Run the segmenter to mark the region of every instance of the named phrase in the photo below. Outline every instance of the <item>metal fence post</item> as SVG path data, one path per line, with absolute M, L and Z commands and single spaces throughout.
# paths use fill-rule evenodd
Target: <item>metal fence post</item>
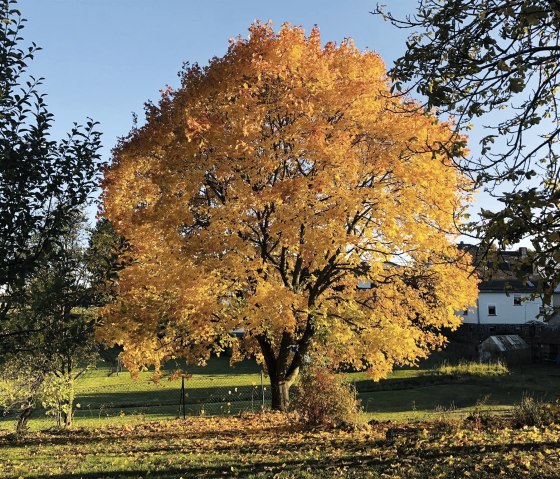
M 264 382 L 264 373 L 262 369 L 261 368 L 260 375 L 261 383 L 262 401 L 262 408 L 260 409 L 264 410 L 265 406 L 265 401 Z
M 187 418 L 186 417 L 186 413 L 185 396 L 185 383 L 184 374 L 181 378 L 181 399 L 180 401 L 183 419 Z

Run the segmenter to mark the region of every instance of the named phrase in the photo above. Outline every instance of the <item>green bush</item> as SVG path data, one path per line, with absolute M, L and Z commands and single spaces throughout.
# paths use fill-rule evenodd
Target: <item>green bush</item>
M 311 426 L 332 427 L 348 426 L 353 427 L 364 425 L 366 422 L 361 410 L 359 401 L 356 397 L 356 391 L 354 386 L 344 381 L 342 374 L 337 374 L 328 368 L 323 366 L 307 365 L 301 375 L 300 382 L 295 394 L 293 405 L 301 420 Z
M 460 362 L 455 365 L 450 364 L 446 362 L 435 368 L 433 372 L 438 375 L 474 376 L 480 377 L 499 376 L 509 374 L 509 370 L 505 364 L 501 361 L 488 363 L 484 362 Z

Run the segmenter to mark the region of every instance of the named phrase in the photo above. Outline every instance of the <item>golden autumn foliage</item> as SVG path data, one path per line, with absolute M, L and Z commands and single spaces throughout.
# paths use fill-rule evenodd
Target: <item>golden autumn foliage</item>
M 183 73 L 180 90 L 165 92 L 158 106 L 149 105 L 146 125 L 134 131 L 116 148 L 113 163 L 105 177 L 103 198 L 106 215 L 130 243 L 133 263 L 120 273 L 117 301 L 103 310 L 105 320 L 99 338 L 125 345 L 125 363 L 132 368 L 179 355 L 193 361 L 206 359 L 212 350 L 233 347 L 235 360 L 255 353 L 267 366 L 277 407 L 285 407 L 288 388 L 307 354 L 326 355 L 333 367 L 341 364 L 368 369 L 374 379 L 385 376 L 395 364 L 411 364 L 445 341 L 438 330 L 457 327 L 461 320 L 454 312 L 474 303 L 477 293 L 476 282 L 456 246 L 456 223 L 468 198 L 469 183 L 453 165 L 452 156 L 441 156 L 439 144 L 455 142 L 457 155 L 464 140 L 453 136 L 450 126 L 419 110 L 417 103 L 391 96 L 383 62 L 376 53 L 357 51 L 351 40 L 322 46 L 317 28 L 307 37 L 301 28 L 284 25 L 277 34 L 269 24 L 252 24 L 249 39 L 233 39 L 225 57 L 212 59 L 207 67 L 192 66 Z M 242 327 L 244 338 L 233 338 L 229 332 Z M 371 289 L 357 288 L 358 282 L 372 285 Z

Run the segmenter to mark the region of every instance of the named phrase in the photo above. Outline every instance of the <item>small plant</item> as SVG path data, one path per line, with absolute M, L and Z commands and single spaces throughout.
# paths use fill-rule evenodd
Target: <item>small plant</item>
M 509 370 L 505 364 L 501 361 L 493 362 L 489 363 L 485 362 L 466 362 L 464 361 L 454 365 L 444 362 L 432 371 L 437 375 L 469 376 L 483 377 L 496 376 L 500 376 L 509 374 Z
M 478 428 L 484 425 L 488 424 L 492 417 L 490 410 L 488 408 L 488 403 L 491 395 L 486 395 L 482 398 L 478 399 L 475 405 L 470 414 L 466 419 L 471 424 Z
M 434 425 L 437 430 L 444 431 L 454 431 L 459 427 L 459 423 L 456 417 L 457 409 L 454 403 L 452 401 L 449 406 L 445 406 L 441 405 L 436 406 L 434 410 Z
M 361 410 L 359 401 L 356 397 L 356 391 L 354 386 L 344 381 L 342 374 L 337 374 L 325 366 L 317 366 L 309 364 L 302 373 L 299 385 L 295 395 L 294 406 L 301 419 L 308 424 L 313 426 L 330 427 L 348 426 L 353 427 L 364 425 L 366 422 Z
M 518 426 L 535 426 L 539 427 L 551 424 L 560 418 L 560 406 L 558 402 L 554 403 L 550 403 L 536 398 L 529 394 L 524 394 L 520 402 L 515 404 L 512 411 L 514 423 Z

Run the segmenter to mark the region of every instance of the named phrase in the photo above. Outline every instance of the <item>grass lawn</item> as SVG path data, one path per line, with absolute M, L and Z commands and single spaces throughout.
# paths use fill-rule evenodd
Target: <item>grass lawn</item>
M 54 478 L 58 479 L 99 478 L 212 478 L 235 477 L 260 478 L 329 478 L 339 477 L 362 478 L 519 478 L 550 479 L 558 477 L 560 426 L 514 428 L 506 418 L 495 418 L 485 425 L 453 421 L 404 425 L 380 423 L 363 430 L 306 430 L 283 415 L 267 413 L 233 417 L 189 418 L 133 425 L 75 429 L 70 431 L 31 432 L 19 439 L 8 433 L 0 433 L 0 478 Z
M 91 427 L 100 425 L 137 423 L 149 420 L 176 418 L 181 414 L 180 399 L 181 379 L 171 381 L 165 377 L 155 383 L 153 379 L 153 371 L 140 372 L 137 379 L 132 379 L 128 371 L 113 375 L 109 366 L 102 364 L 96 368 L 88 371 L 76 382 L 76 403 L 75 422 L 77 426 Z M 243 411 L 262 411 L 261 368 L 252 361 L 245 361 L 230 368 L 228 358 L 212 358 L 206 367 L 188 367 L 188 371 L 193 377 L 186 381 L 187 399 L 187 415 L 212 415 L 233 414 Z M 39 430 L 55 425 L 54 419 L 44 415 L 44 411 L 38 410 L 30 422 L 31 430 Z M 0 419 L 0 430 L 13 428 L 14 416 Z M 270 402 L 270 390 L 268 377 L 262 376 L 268 405 Z M 167 365 L 165 372 L 170 373 L 179 366 L 184 367 L 180 362 Z
M 433 368 L 400 369 L 378 383 L 368 380 L 363 373 L 348 374 L 348 379 L 354 383 L 369 419 L 384 420 L 418 421 L 441 417 L 464 417 L 482 401 L 486 409 L 504 413 L 527 392 L 539 398 L 554 399 L 560 395 L 560 368 L 554 366 L 532 365 L 524 368 L 512 369 L 509 374 L 501 376 L 488 376 L 445 374 Z M 95 427 L 103 425 L 136 424 L 162 419 L 174 419 L 180 415 L 180 380 L 170 381 L 164 378 L 156 384 L 152 379 L 152 373 L 148 371 L 140 373 L 139 378 L 134 381 L 127 372 L 109 376 L 110 369 L 103 366 L 88 372 L 77 383 L 77 402 L 80 406 L 76 412 L 76 427 Z M 230 369 L 227 358 L 213 358 L 206 367 L 189 367 L 188 371 L 194 376 L 187 382 L 187 413 L 193 415 L 233 414 L 242 411 L 261 411 L 262 399 L 260 368 L 253 362 L 247 360 Z M 32 431 L 54 426 L 54 420 L 38 410 L 30 423 Z M 0 419 L 0 430 L 11 430 L 14 426 L 14 416 Z M 264 377 L 266 404 L 270 404 L 269 378 Z M 170 364 L 168 373 L 174 368 Z
M 178 420 L 180 381 L 162 380 L 155 385 L 150 372 L 143 372 L 136 381 L 126 373 L 109 376 L 108 368 L 93 369 L 78 381 L 77 400 L 80 404 L 74 428 L 64 432 L 53 428 L 54 421 L 39 413 L 31 422 L 31 432 L 19 437 L 12 434 L 14 418 L 4 418 L 0 426 L 0 478 L 109 478 L 200 478 L 237 477 L 314 478 L 318 477 L 385 478 L 503 477 L 558 478 L 557 466 L 560 454 L 560 425 L 517 428 L 505 413 L 528 392 L 538 398 L 555 399 L 560 393 L 560 368 L 537 365 L 512 370 L 506 375 L 484 375 L 426 368 L 396 370 L 387 380 L 374 383 L 360 373 L 348 374 L 348 380 L 355 384 L 368 418 L 375 419 L 371 427 L 361 430 L 306 430 L 288 416 L 270 413 L 248 413 L 217 417 L 201 417 L 201 408 L 222 407 L 234 413 L 242 409 L 260 409 L 260 371 L 254 363 L 245 362 L 230 370 L 225 359 L 213 359 L 207 368 L 189 368 L 193 376 L 186 384 L 193 416 Z M 473 408 L 486 418 L 482 423 L 472 423 Z

